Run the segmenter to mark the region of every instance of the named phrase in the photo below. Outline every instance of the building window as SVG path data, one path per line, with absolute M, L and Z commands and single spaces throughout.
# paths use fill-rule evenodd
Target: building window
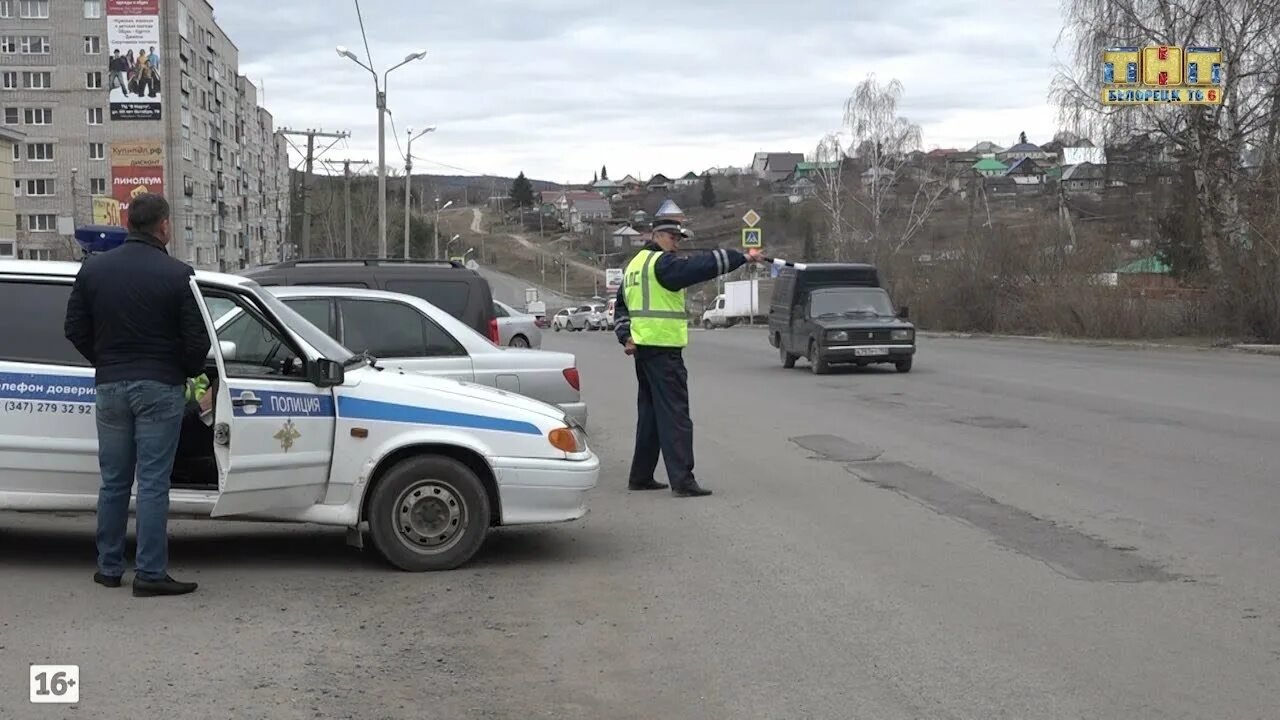
M 31 143 L 27 145 L 27 160 L 44 162 L 54 160 L 54 147 L 53 143 Z
M 14 90 L 18 89 L 18 73 L 15 71 L 4 71 L 2 74 L 2 82 L 0 85 L 4 90 Z
M 14 180 L 14 197 L 20 197 L 22 193 L 22 180 Z
M 17 161 L 21 159 L 21 148 L 23 146 L 19 143 L 13 143 L 13 160 Z
M 0 54 L 16 54 L 19 48 L 18 39 L 16 36 L 0 36 Z
M 90 178 L 90 194 L 96 196 L 101 196 L 106 195 L 107 182 L 105 178 Z
M 34 232 L 55 232 L 57 223 L 55 214 L 36 214 L 27 216 L 28 223 L 27 230 Z
M 84 36 L 84 46 L 86 54 L 100 54 L 100 40 L 99 36 Z
M 27 19 L 46 19 L 50 18 L 49 11 L 50 0 L 19 0 L 20 17 Z
M 105 160 L 105 143 L 95 142 L 93 143 L 89 143 L 89 160 Z
M 12 242 L 5 241 L 7 242 L 0 242 L 0 257 L 7 258 L 13 258 L 15 254 L 15 244 Z
M 86 89 L 103 89 L 103 74 L 100 72 L 88 72 L 86 75 Z
M 89 19 L 98 19 L 102 17 L 102 0 L 84 0 L 84 18 Z
M 8 125 L 17 125 L 20 121 L 20 112 L 19 108 L 13 107 L 6 107 L 4 110 L 4 122 Z
M 39 72 L 23 72 L 22 76 L 24 89 L 50 89 L 52 86 L 52 72 L 44 71 Z
M 45 197 L 55 195 L 55 181 L 52 179 L 30 179 L 26 181 L 27 183 L 27 195 L 33 197 Z
M 13 0 L 0 0 L 0 18 L 13 18 Z
M 52 108 L 24 108 L 24 122 L 28 125 L 52 125 Z
M 51 50 L 50 45 L 49 36 L 38 35 L 32 36 L 24 36 L 20 37 L 19 47 L 22 54 L 49 54 Z
M 25 249 L 21 250 L 22 259 L 47 261 L 52 260 L 52 253 L 51 249 L 35 248 Z
M 103 109 L 99 107 L 87 109 L 87 120 L 89 125 L 103 125 Z

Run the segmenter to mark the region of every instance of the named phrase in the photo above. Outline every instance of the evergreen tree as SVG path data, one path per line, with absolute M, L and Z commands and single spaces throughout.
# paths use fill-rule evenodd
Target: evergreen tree
M 704 180 L 701 198 L 701 203 L 704 208 L 711 208 L 715 206 L 717 202 L 715 191 L 712 182 L 711 175 L 704 175 Z
M 1019 144 L 1025 144 L 1028 142 L 1026 132 L 1022 131 L 1019 136 Z
M 602 165 L 600 173 L 600 179 L 604 180 L 608 180 L 607 166 Z
M 520 172 L 513 182 L 510 191 L 510 197 L 518 208 L 531 207 L 534 203 L 534 193 L 532 185 L 523 172 Z
M 597 174 L 593 174 L 593 179 L 592 183 L 593 185 L 599 181 L 599 177 Z

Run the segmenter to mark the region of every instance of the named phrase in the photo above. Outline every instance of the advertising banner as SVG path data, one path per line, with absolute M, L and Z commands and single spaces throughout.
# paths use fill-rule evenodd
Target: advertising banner
M 610 293 L 616 293 L 622 284 L 623 278 L 623 268 L 610 268 L 606 270 L 606 290 Z
M 93 216 L 93 221 L 95 225 L 118 225 L 121 219 L 120 202 L 112 197 L 97 196 L 92 198 Z
M 162 140 L 114 143 L 111 148 L 112 189 L 111 197 L 119 203 L 119 224 L 127 228 L 127 212 L 131 198 L 144 193 L 164 194 L 164 148 Z
M 159 0 L 107 0 L 107 38 L 110 116 L 113 121 L 148 120 L 157 121 L 162 119 L 161 80 L 162 76 L 161 45 L 161 25 L 159 13 Z

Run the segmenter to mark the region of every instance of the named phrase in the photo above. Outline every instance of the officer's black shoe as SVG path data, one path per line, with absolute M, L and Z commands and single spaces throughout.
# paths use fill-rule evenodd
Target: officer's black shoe
M 122 581 L 121 576 L 112 576 L 106 575 L 100 572 L 95 572 L 93 579 L 95 583 L 108 588 L 120 588 Z
M 132 591 L 134 597 L 151 597 L 184 595 L 194 592 L 199 584 L 192 582 L 179 582 L 166 575 L 163 580 L 147 580 L 135 577 Z
M 705 497 L 713 494 L 711 490 L 701 487 L 697 483 L 693 483 L 687 486 L 673 489 L 672 492 L 673 496 L 679 498 L 686 498 Z
M 645 481 L 629 481 L 628 488 L 629 491 L 648 491 L 665 489 L 669 487 L 667 484 L 660 483 L 652 479 Z

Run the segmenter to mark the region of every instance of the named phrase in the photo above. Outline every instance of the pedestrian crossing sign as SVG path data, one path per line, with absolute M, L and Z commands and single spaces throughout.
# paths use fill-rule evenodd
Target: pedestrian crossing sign
M 742 246 L 745 248 L 762 248 L 762 229 L 754 227 L 742 228 Z

